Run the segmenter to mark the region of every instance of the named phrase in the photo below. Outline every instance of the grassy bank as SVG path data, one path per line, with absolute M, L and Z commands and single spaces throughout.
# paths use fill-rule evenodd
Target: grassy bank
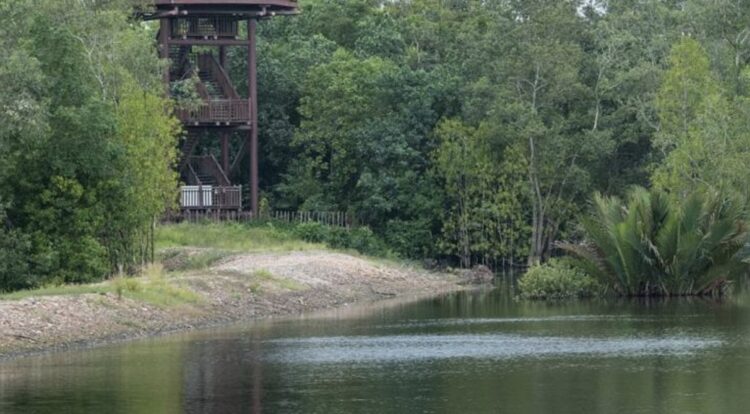
M 124 298 L 161 307 L 167 307 L 188 304 L 197 304 L 201 302 L 200 296 L 194 292 L 184 287 L 174 278 L 165 271 L 161 264 L 155 264 L 145 268 L 138 277 L 116 277 L 104 282 L 94 284 L 72 285 L 50 286 L 39 289 L 21 291 L 0 295 L 0 300 L 11 301 L 33 297 L 64 296 L 91 294 L 105 295 L 112 294 L 119 298 Z
M 80 285 L 50 286 L 39 289 L 0 295 L 0 357 L 83 344 L 92 344 L 224 324 L 271 316 L 292 314 L 402 296 L 428 296 L 465 289 L 457 275 L 431 273 L 404 263 L 350 254 L 327 244 L 304 241 L 293 226 L 276 225 L 206 224 L 179 224 L 160 227 L 156 233 L 159 261 L 132 277 L 115 277 L 100 283 Z
M 157 272 L 152 268 L 143 269 L 144 286 L 160 286 L 164 284 L 148 282 L 156 272 L 161 275 L 155 280 L 161 280 L 176 274 L 206 269 L 224 259 L 234 255 L 245 253 L 271 253 L 322 250 L 332 250 L 384 260 L 395 258 L 387 247 L 367 228 L 348 229 L 325 226 L 315 223 L 292 224 L 276 222 L 256 222 L 252 223 L 187 223 L 163 225 L 158 227 L 155 236 L 156 262 L 164 267 Z M 9 293 L 0 293 L 0 300 L 11 300 L 25 298 L 31 296 L 47 296 L 85 294 L 105 294 L 124 290 L 116 284 L 123 284 L 135 288 L 136 282 L 128 281 L 122 282 L 115 278 L 99 283 L 72 285 L 47 285 L 40 288 Z M 135 295 L 140 289 L 135 289 Z
M 74 285 L 52 285 L 37 289 L 0 294 L 0 300 L 7 301 L 36 297 L 94 294 L 104 295 L 111 294 L 159 306 L 174 306 L 200 302 L 200 296 L 190 290 L 180 286 L 179 279 L 188 273 L 208 268 L 220 260 L 241 253 L 305 251 L 325 249 L 323 244 L 306 242 L 294 233 L 293 226 L 272 223 L 256 224 L 221 223 L 191 224 L 190 223 L 158 226 L 155 236 L 157 263 L 146 267 L 136 277 L 115 277 L 100 283 Z M 258 279 L 269 278 L 264 274 L 258 274 Z
M 215 250 L 251 252 L 292 251 L 322 249 L 324 245 L 304 241 L 294 233 L 292 226 L 269 222 L 264 224 L 215 223 L 197 224 L 185 223 L 161 226 L 157 229 L 155 243 L 157 251 L 164 251 L 168 249 L 188 247 L 217 249 Z
M 0 301 L 20 300 L 24 298 L 89 294 L 107 295 L 111 294 L 159 306 L 179 305 L 199 302 L 200 296 L 179 285 L 180 278 L 209 268 L 223 259 L 239 254 L 250 253 L 274 253 L 299 251 L 332 250 L 329 239 L 344 240 L 335 244 L 336 250 L 359 254 L 356 249 L 348 248 L 347 239 L 337 235 L 347 230 L 330 228 L 313 223 L 300 225 L 272 222 L 259 223 L 184 223 L 158 226 L 155 236 L 157 263 L 144 268 L 139 275 L 131 277 L 115 277 L 100 283 L 73 285 L 51 285 L 36 289 L 0 294 Z M 253 276 L 259 282 L 268 282 L 269 276 L 262 271 Z M 378 262 L 394 264 L 381 257 Z M 363 238 L 354 231 L 357 242 Z M 276 283 L 285 287 L 285 281 L 281 280 Z
M 160 261 L 164 262 L 169 270 L 193 270 L 207 267 L 227 256 L 235 253 L 307 251 L 314 250 L 333 250 L 350 254 L 361 255 L 378 260 L 403 261 L 380 239 L 367 226 L 349 229 L 327 226 L 313 222 L 292 224 L 270 221 L 240 224 L 236 223 L 208 223 L 198 224 L 186 223 L 162 226 L 157 230 L 155 243 Z M 183 255 L 189 250 L 190 254 L 186 257 L 178 257 L 178 260 L 172 260 L 174 255 Z
M 322 244 L 306 242 L 296 235 L 293 226 L 271 222 L 262 224 L 218 223 L 207 223 L 201 224 L 185 223 L 160 226 L 155 233 L 155 244 L 157 252 L 157 261 L 162 264 L 168 272 L 190 272 L 208 268 L 223 259 L 239 253 L 306 251 L 323 249 L 327 246 Z

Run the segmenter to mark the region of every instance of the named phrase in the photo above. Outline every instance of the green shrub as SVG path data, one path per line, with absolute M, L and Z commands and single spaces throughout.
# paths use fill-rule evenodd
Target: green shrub
M 0 209 L 0 292 L 18 290 L 31 288 L 37 286 L 38 281 L 29 277 L 29 256 L 31 253 L 31 244 L 28 237 L 15 231 L 5 229 L 4 224 L 3 212 Z
M 339 227 L 327 226 L 316 222 L 298 223 L 294 229 L 294 234 L 305 241 L 315 243 L 324 243 L 330 247 L 336 249 L 351 249 L 363 254 L 378 256 L 383 256 L 388 254 L 389 250 L 384 242 L 374 234 L 370 228 L 366 227 L 358 227 L 350 229 Z
M 427 219 L 410 221 L 402 220 L 391 220 L 387 223 L 384 235 L 387 245 L 401 256 L 416 259 L 420 259 L 434 257 L 435 251 L 436 241 L 431 230 L 431 224 Z
M 548 263 L 531 267 L 518 282 L 520 297 L 530 299 L 557 299 L 590 297 L 596 295 L 600 290 L 600 286 L 594 279 L 562 260 L 553 259 Z
M 374 256 L 384 256 L 388 255 L 389 250 L 383 241 L 375 235 L 369 227 L 357 227 L 348 232 L 347 248 L 353 249 L 361 253 Z
M 320 223 L 316 222 L 299 223 L 294 229 L 294 234 L 303 240 L 308 242 L 315 243 L 321 243 L 325 242 L 328 234 L 328 229 Z

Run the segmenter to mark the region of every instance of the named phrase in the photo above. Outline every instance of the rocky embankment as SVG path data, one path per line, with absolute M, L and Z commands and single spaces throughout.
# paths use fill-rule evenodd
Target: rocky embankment
M 96 344 L 250 320 L 260 318 L 343 306 L 388 298 L 433 295 L 466 289 L 467 284 L 486 279 L 473 274 L 437 273 L 391 263 L 378 262 L 346 254 L 322 251 L 233 255 L 223 259 L 204 270 L 167 273 L 161 283 L 188 293 L 191 299 L 174 304 L 166 304 L 112 292 L 55 296 L 30 297 L 19 300 L 0 300 L 0 358 L 59 349 L 88 346 Z M 164 262 L 167 269 L 187 253 L 183 252 Z

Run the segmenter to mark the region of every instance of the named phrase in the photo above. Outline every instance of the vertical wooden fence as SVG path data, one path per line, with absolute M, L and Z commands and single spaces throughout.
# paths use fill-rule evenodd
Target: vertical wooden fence
M 350 227 L 351 223 L 346 214 L 342 212 L 326 212 L 304 211 L 275 211 L 270 213 L 269 218 L 278 221 L 293 223 L 315 222 L 329 226 L 344 227 Z
M 162 223 L 172 223 L 187 222 L 191 223 L 206 222 L 250 222 L 256 220 L 269 220 L 287 223 L 318 223 L 329 226 L 349 228 L 352 227 L 352 222 L 349 218 L 346 213 L 340 212 L 291 211 L 275 211 L 256 217 L 250 212 L 231 210 L 184 210 L 168 212 L 164 217 Z

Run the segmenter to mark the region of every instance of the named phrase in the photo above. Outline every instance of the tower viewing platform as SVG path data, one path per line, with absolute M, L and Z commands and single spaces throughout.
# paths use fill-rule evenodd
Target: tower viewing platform
M 175 114 L 182 121 L 186 134 L 183 142 L 179 172 L 186 185 L 182 191 L 181 202 L 184 210 L 238 210 L 243 208 L 242 195 L 248 194 L 250 209 L 256 214 L 258 207 L 258 144 L 256 26 L 258 20 L 280 15 L 291 15 L 299 12 L 296 0 L 134 0 L 138 15 L 147 20 L 158 20 L 160 24 L 158 39 L 160 56 L 169 62 L 169 68 L 164 73 L 164 83 L 178 101 L 185 96 L 183 84 L 195 84 L 187 105 L 178 105 Z M 230 47 L 246 48 L 246 64 L 232 65 L 230 60 L 243 54 L 227 53 Z M 229 66 L 248 68 L 245 74 L 230 73 Z M 249 178 L 246 186 L 239 185 L 244 176 Z M 248 85 L 238 92 L 233 80 L 239 85 Z
M 147 19 L 159 19 L 169 16 L 176 17 L 178 12 L 184 15 L 230 15 L 248 17 L 271 17 L 278 14 L 296 14 L 298 10 L 297 0 L 153 0 L 149 2 L 141 0 L 135 0 L 140 3 L 149 3 L 156 8 L 143 14 Z

